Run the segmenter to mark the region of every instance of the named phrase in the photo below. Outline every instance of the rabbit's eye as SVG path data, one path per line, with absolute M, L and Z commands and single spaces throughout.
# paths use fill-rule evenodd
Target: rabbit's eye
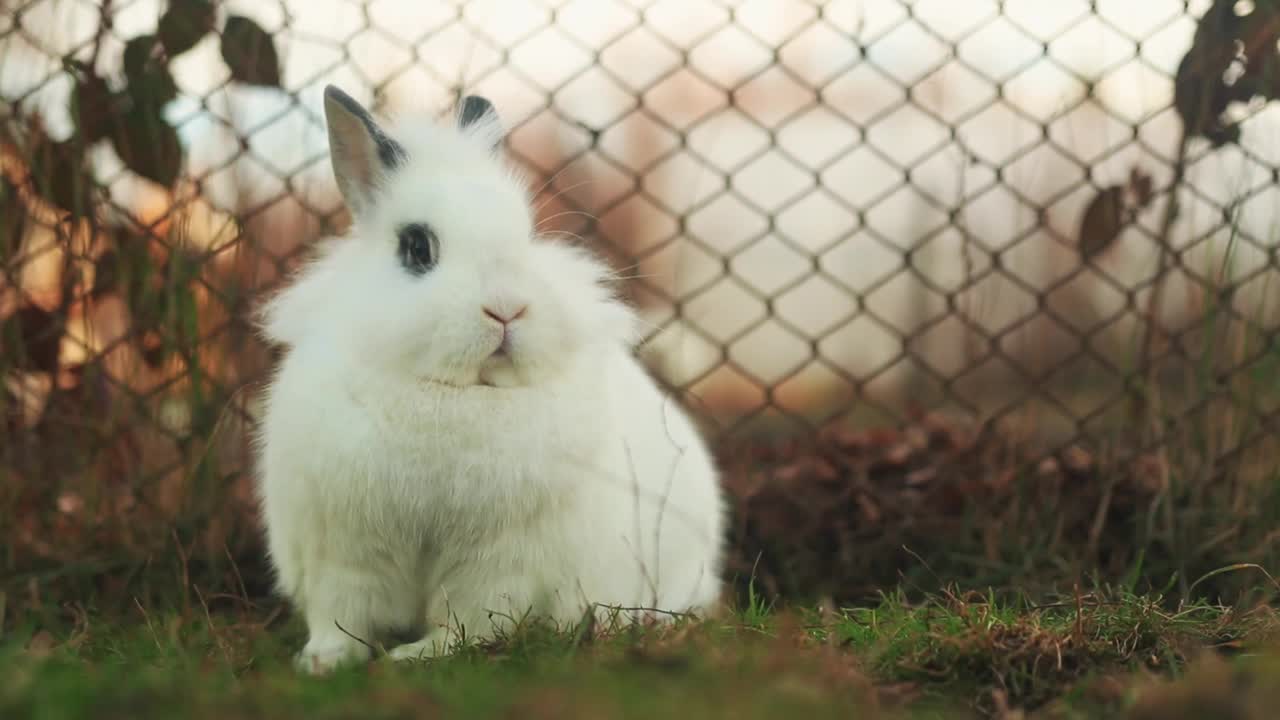
M 426 224 L 414 224 L 404 225 L 398 231 L 398 255 L 402 264 L 411 274 L 418 275 L 424 274 L 435 265 L 437 250 L 437 240 L 435 234 Z

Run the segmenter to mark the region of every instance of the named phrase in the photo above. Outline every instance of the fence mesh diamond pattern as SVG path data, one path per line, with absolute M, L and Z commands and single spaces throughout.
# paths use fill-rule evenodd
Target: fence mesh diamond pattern
M 155 479 L 245 479 L 255 385 L 272 361 L 251 330 L 251 309 L 317 238 L 347 223 L 327 165 L 319 93 L 332 82 L 384 112 L 445 111 L 462 90 L 489 95 L 507 123 L 509 156 L 529 174 L 543 231 L 606 252 L 650 331 L 641 353 L 721 439 L 806 435 L 827 427 L 893 425 L 939 410 L 1015 426 L 1046 452 L 1191 446 L 1204 463 L 1252 463 L 1269 451 L 1280 409 L 1276 222 L 1280 116 L 1269 102 L 1276 43 L 1273 3 L 1160 0 L 742 0 L 412 2 L 325 0 L 257 2 L 10 0 L 0 4 L 0 110 L 5 120 L 0 226 L 0 305 L 6 473 L 58 487 L 88 482 L 119 502 L 178 502 Z

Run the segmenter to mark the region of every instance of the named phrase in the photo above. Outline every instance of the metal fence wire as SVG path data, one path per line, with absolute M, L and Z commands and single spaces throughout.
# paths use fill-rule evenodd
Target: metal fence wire
M 894 426 L 939 410 L 1013 428 L 1047 453 L 1169 448 L 1242 464 L 1267 455 L 1280 409 L 1276 230 L 1280 169 L 1280 116 L 1270 102 L 1280 26 L 1277 3 L 1163 0 L 743 0 L 410 2 L 321 0 L 267 2 L 11 0 L 0 4 L 0 110 L 5 116 L 0 228 L 4 465 L 17 478 L 96 479 L 245 474 L 255 388 L 273 359 L 252 333 L 251 310 L 316 238 L 346 225 L 325 152 L 320 89 L 333 82 L 381 112 L 444 112 L 463 90 L 490 96 L 509 128 L 508 151 L 533 182 L 542 229 L 609 254 L 650 331 L 641 353 L 721 439 L 809 435 L 825 427 Z

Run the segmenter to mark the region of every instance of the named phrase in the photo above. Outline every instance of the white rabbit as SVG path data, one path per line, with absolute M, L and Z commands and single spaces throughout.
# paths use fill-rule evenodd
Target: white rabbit
M 609 291 L 607 268 L 583 251 L 538 237 L 526 188 L 499 156 L 502 127 L 489 101 L 468 96 L 453 123 L 396 123 L 386 133 L 355 100 L 331 85 L 324 94 L 333 170 L 354 222 L 346 237 L 325 241 L 316 257 L 263 309 L 263 332 L 287 351 L 267 390 L 259 440 L 260 498 L 279 588 L 305 616 L 310 638 L 297 660 L 311 672 L 370 657 L 369 643 L 410 631 L 416 641 L 393 649 L 392 658 L 448 653 L 460 641 L 483 638 L 530 614 L 569 624 L 606 605 L 627 619 L 667 617 L 666 611 L 713 612 L 720 596 L 725 508 L 716 468 L 695 427 L 634 358 L 636 319 Z

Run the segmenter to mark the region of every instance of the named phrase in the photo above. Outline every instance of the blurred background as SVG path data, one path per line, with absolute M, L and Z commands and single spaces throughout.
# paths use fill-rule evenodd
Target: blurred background
M 1280 115 L 1269 102 L 1279 91 L 1280 3 L 1261 0 L 566 0 L 0 1 L 0 418 L 0 513 L 11 583 L 84 575 L 129 584 L 129 569 L 177 547 L 182 563 L 218 567 L 255 554 L 250 445 L 259 387 L 275 356 L 253 333 L 252 310 L 318 239 L 348 224 L 328 164 L 320 94 L 332 82 L 382 114 L 444 115 L 462 92 L 488 95 L 509 128 L 508 153 L 530 179 L 544 232 L 608 255 L 649 329 L 641 355 L 698 416 L 725 456 L 741 561 L 784 590 L 791 572 L 860 589 L 902 566 L 899 554 L 850 559 L 844 547 L 950 544 L 1013 577 L 1031 531 L 1068 566 L 1127 570 L 1155 555 L 1182 573 L 1217 562 L 1269 559 L 1279 516 L 1275 456 L 1280 395 L 1278 201 Z M 779 536 L 820 561 L 804 570 L 766 555 Z

